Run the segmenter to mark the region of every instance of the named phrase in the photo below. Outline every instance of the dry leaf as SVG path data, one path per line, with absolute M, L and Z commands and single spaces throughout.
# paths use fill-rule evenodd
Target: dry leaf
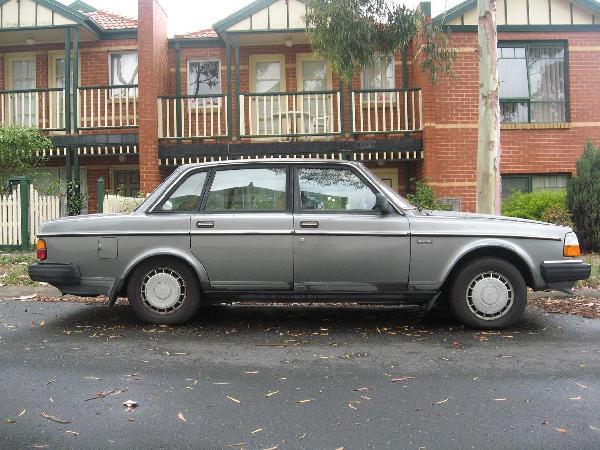
M 42 411 L 41 416 L 47 419 L 58 423 L 65 424 L 69 424 L 72 422 L 71 421 L 60 419 L 55 416 L 50 415 L 45 412 L 43 412 Z
M 26 411 L 26 409 L 23 409 L 18 415 L 17 417 L 20 417 L 24 415 Z
M 360 391 L 365 391 L 369 389 L 367 386 L 363 386 L 365 387 L 356 388 L 352 389 L 357 392 Z
M 134 408 L 138 407 L 138 401 L 128 400 L 124 402 L 123 401 L 123 406 L 127 407 L 126 408 L 126 411 L 133 411 Z
M 277 445 L 267 448 L 263 449 L 265 450 L 274 450 L 278 449 L 279 446 Z
M 113 389 L 115 390 L 107 391 L 103 391 L 96 393 L 96 396 L 83 400 L 85 401 L 89 401 L 91 400 L 104 398 L 111 395 L 117 395 L 124 392 L 127 392 L 127 389 L 122 390 L 120 389 Z
M 261 428 L 259 428 L 251 432 L 251 434 L 255 434 L 264 430 Z
M 313 399 L 303 399 L 305 400 L 300 400 L 295 403 L 301 404 L 308 403 L 309 403 L 315 400 Z
M 68 430 L 64 431 L 68 434 L 75 435 L 73 436 L 78 436 L 81 434 L 78 432 Z
M 180 413 L 179 411 L 177 416 L 181 421 L 186 422 L 187 422 L 187 420 L 181 412 Z
M 265 397 L 270 397 L 280 392 L 278 391 L 271 391 L 266 394 L 265 393 Z
M 492 400 L 497 401 L 506 401 L 506 398 L 495 398 Z
M 236 403 L 239 404 L 241 403 L 241 401 L 235 398 L 228 395 L 227 398 Z
M 580 396 L 576 396 L 578 397 L 572 397 L 568 399 L 571 400 L 575 400 L 573 401 L 581 400 L 582 397 Z
M 569 430 L 568 430 L 564 428 L 556 428 L 555 426 L 555 430 L 563 434 L 568 433 Z
M 394 378 L 391 381 L 391 383 L 406 381 L 410 380 L 415 379 L 415 377 L 409 376 L 404 376 L 406 377 Z
M 243 373 L 248 374 L 257 374 L 260 372 L 258 371 L 246 371 Z
M 7 420 L 6 418 L 6 423 L 8 424 L 12 424 L 16 423 L 16 420 L 9 418 Z
M 39 324 L 41 326 L 45 326 L 45 321 L 43 320 L 41 320 Z
M 436 402 L 435 404 L 441 404 L 445 403 L 449 401 L 450 397 L 446 399 L 441 401 Z

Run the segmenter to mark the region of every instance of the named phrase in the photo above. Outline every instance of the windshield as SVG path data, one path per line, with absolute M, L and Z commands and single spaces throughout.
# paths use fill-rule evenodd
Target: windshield
M 392 189 L 385 183 L 374 173 L 363 165 L 364 169 L 369 172 L 370 175 L 378 181 L 378 184 L 389 196 L 394 198 L 403 210 L 413 210 L 418 208 L 413 205 L 406 199 Z
M 151 205 L 152 205 L 157 198 L 161 194 L 165 187 L 169 185 L 172 179 L 174 179 L 180 173 L 185 170 L 185 166 L 180 166 L 174 171 L 153 190 L 146 198 L 133 212 L 138 212 L 145 211 Z

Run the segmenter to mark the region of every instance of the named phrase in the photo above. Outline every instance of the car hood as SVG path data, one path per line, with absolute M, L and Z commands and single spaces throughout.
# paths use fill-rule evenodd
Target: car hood
M 487 236 L 513 236 L 517 237 L 563 239 L 565 234 L 573 230 L 571 228 L 538 221 L 503 216 L 447 211 L 437 211 L 423 210 L 421 211 L 414 211 L 411 217 L 411 232 L 416 233 L 454 234 L 461 235 L 469 234 Z

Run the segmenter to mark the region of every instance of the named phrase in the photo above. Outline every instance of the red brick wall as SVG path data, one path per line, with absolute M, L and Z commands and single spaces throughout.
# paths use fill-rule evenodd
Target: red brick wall
M 454 70 L 454 78 L 443 78 L 433 88 L 415 66 L 414 75 L 424 88 L 425 103 L 424 162 L 420 175 L 435 187 L 438 195 L 444 197 L 461 198 L 463 210 L 474 211 L 476 206 L 476 165 L 478 102 L 478 84 L 477 33 L 452 33 L 452 45 L 459 50 Z M 557 127 L 546 129 L 501 129 L 501 145 L 502 149 L 501 170 L 502 174 L 517 173 L 546 173 L 573 172 L 586 138 L 600 144 L 600 124 L 598 110 L 600 103 L 600 72 L 597 68 L 600 42 L 600 34 L 584 32 L 557 32 L 553 33 L 499 33 L 499 40 L 508 41 L 564 40 L 568 42 L 568 76 L 570 124 L 565 130 Z
M 153 190 L 160 182 L 160 173 L 158 165 L 158 121 L 157 96 L 167 93 L 168 80 L 167 16 L 156 0 L 138 0 L 138 10 L 139 26 L 138 30 L 139 52 L 139 157 L 141 184 L 141 191 L 147 193 Z

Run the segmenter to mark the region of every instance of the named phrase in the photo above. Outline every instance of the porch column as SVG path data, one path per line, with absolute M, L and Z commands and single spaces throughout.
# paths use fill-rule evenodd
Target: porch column
M 182 93 L 181 90 L 181 54 L 180 43 L 176 41 L 175 46 L 175 71 L 176 79 L 175 84 L 176 98 L 175 102 L 176 122 L 176 130 L 177 136 L 183 136 L 182 129 L 182 114 L 180 97 Z
M 64 69 L 65 73 L 64 92 L 64 120 L 65 130 L 68 135 L 71 131 L 71 80 L 70 76 L 71 72 L 71 60 L 70 56 L 71 52 L 71 28 L 66 26 L 65 31 L 64 56 Z
M 224 33 L 224 37 L 226 45 L 226 56 L 227 90 L 227 122 L 228 126 L 227 133 L 228 138 L 231 138 L 233 125 L 232 122 L 232 83 L 231 60 L 231 48 L 230 39 L 228 33 Z
M 72 90 L 73 118 L 73 130 L 77 133 L 79 122 L 78 90 L 79 84 L 79 29 L 75 27 L 72 31 L 73 45 L 73 71 Z M 76 180 L 79 180 L 79 173 L 78 160 L 74 159 L 76 164 L 75 169 Z M 67 75 L 69 72 L 66 72 Z
M 236 109 L 237 113 L 236 115 L 237 123 L 236 132 L 234 136 L 234 141 L 239 139 L 241 135 L 242 130 L 240 129 L 241 125 L 241 115 L 240 100 L 240 74 L 239 51 L 239 37 L 238 33 L 234 33 L 234 53 L 235 75 L 235 95 Z

